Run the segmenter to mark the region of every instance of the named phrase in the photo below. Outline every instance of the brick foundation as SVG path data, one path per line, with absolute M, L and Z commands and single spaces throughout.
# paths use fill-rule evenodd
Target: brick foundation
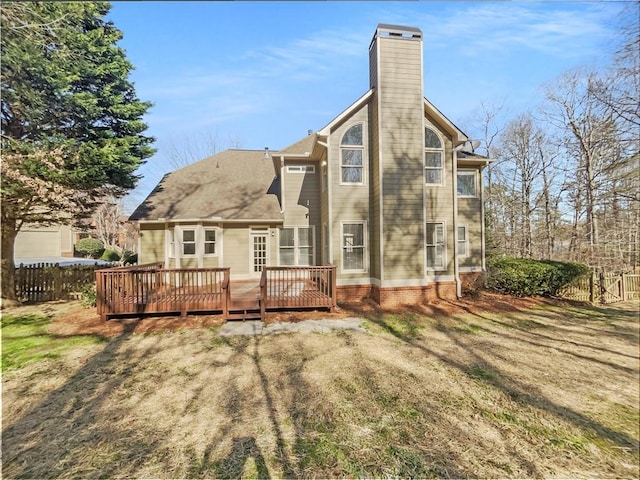
M 343 286 L 336 286 L 337 300 L 339 302 L 343 302 L 347 303 L 352 302 L 359 302 L 365 299 L 370 297 L 371 291 L 371 285 L 347 285 Z
M 404 304 L 419 304 L 440 299 L 445 299 L 452 300 L 456 299 L 456 286 L 455 282 L 439 282 L 428 286 L 408 287 L 387 287 L 383 288 L 373 285 L 337 286 L 337 293 L 338 302 L 357 302 L 369 298 L 378 303 L 382 308 L 393 307 Z

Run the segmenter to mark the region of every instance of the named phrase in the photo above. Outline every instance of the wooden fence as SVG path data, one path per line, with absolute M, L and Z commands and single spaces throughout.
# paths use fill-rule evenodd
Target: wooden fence
M 20 264 L 15 271 L 15 284 L 17 298 L 23 302 L 41 302 L 73 298 L 79 295 L 83 288 L 94 283 L 95 279 L 95 269 L 106 267 L 102 265 L 79 265 L 61 266 L 57 263 L 37 263 L 39 264 L 28 265 Z
M 560 296 L 564 298 L 595 303 L 607 304 L 640 298 L 640 274 L 620 274 L 600 272 L 580 277 L 566 287 L 560 292 Z

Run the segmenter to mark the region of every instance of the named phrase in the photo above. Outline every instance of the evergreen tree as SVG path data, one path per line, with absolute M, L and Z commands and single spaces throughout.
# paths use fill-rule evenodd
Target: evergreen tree
M 104 19 L 112 6 L 104 2 L 78 3 L 56 2 L 4 2 L 1 7 L 2 54 L 1 75 L 2 213 L 2 297 L 4 305 L 15 301 L 13 253 L 16 235 L 24 223 L 48 223 L 77 220 L 89 214 L 105 194 L 121 196 L 134 187 L 138 178 L 135 172 L 144 160 L 153 154 L 152 138 L 142 134 L 147 128 L 142 118 L 151 105 L 138 99 L 132 83 L 128 79 L 132 66 L 117 43 L 123 35 L 110 21 Z

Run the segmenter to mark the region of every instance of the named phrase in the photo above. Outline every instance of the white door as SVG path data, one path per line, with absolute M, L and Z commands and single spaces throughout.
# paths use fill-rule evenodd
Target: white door
M 268 231 L 263 232 L 261 231 L 252 231 L 251 234 L 252 261 L 251 268 L 251 272 L 252 276 L 260 276 L 264 266 L 269 265 L 269 238 Z

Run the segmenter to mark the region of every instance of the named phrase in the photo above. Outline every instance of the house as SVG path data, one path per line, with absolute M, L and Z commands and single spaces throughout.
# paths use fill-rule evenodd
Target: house
M 170 267 L 230 267 L 232 280 L 258 277 L 264 265 L 336 265 L 339 301 L 370 297 L 383 306 L 405 303 L 414 303 L 437 297 L 455 298 L 464 277 L 484 272 L 484 231 L 481 171 L 491 160 L 464 150 L 470 139 L 423 96 L 422 32 L 417 28 L 379 24 L 369 47 L 370 89 L 324 127 L 281 151 L 228 150 L 167 174 L 129 218 L 139 224 L 139 262 L 163 262 Z
M 29 224 L 25 224 L 18 233 L 15 240 L 14 253 L 15 260 L 19 263 L 24 260 L 32 258 L 53 257 L 73 257 L 74 251 L 73 247 L 75 238 L 77 234 L 71 226 L 66 224 L 55 224 L 48 226 Z

